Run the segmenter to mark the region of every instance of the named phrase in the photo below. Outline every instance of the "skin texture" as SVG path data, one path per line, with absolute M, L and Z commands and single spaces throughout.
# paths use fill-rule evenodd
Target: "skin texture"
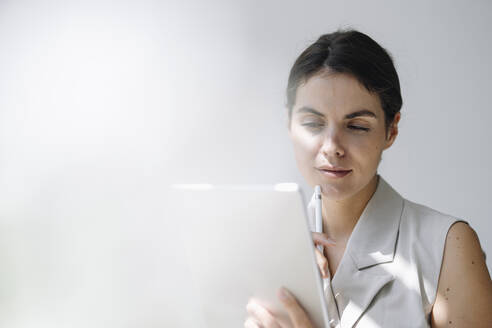
M 436 300 L 433 307 L 431 319 L 432 327 L 492 327 L 492 284 L 483 253 L 476 233 L 470 226 L 462 222 L 457 222 L 450 229 L 447 236 Z
M 391 145 L 392 141 L 385 141 L 384 114 L 378 96 L 370 93 L 354 78 L 348 75 L 323 73 L 314 76 L 297 89 L 296 103 L 293 109 L 289 132 L 293 145 L 297 166 L 303 176 L 311 186 L 320 184 L 324 198 L 334 201 L 349 203 L 373 178 L 380 160 L 382 151 Z M 314 168 L 323 165 L 339 166 L 354 170 L 350 175 L 341 179 L 326 178 Z M 363 116 L 351 119 L 344 119 L 345 115 L 354 112 L 360 109 L 367 109 L 373 112 L 377 117 Z M 322 117 L 312 113 L 299 111 L 306 106 L 313 109 L 326 117 Z M 370 131 L 359 130 L 362 128 L 370 128 Z

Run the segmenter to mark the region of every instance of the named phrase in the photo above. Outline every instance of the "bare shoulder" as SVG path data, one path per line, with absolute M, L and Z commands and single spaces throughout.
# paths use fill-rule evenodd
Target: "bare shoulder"
M 492 284 L 478 236 L 474 230 L 467 224 L 463 222 L 456 222 L 450 228 L 447 235 L 439 280 L 436 300 L 432 309 L 431 321 L 433 327 L 492 327 Z

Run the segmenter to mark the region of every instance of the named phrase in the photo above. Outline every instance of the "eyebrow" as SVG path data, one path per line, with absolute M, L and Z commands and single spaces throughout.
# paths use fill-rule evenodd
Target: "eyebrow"
M 373 112 L 369 110 L 365 109 L 361 109 L 361 110 L 356 111 L 349 114 L 345 115 L 345 119 L 349 119 L 362 116 L 365 116 L 377 118 L 376 114 Z M 303 106 L 297 110 L 297 112 L 302 113 L 310 113 L 324 118 L 326 116 L 325 115 L 318 111 L 314 109 L 309 107 Z

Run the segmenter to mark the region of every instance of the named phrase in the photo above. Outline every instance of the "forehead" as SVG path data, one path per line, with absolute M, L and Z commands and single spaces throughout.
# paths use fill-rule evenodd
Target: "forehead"
M 370 92 L 352 75 L 340 73 L 321 73 L 313 76 L 298 87 L 296 94 L 296 102 L 294 108 L 294 112 L 301 107 L 305 106 L 313 108 L 325 114 L 331 113 L 334 111 L 344 113 L 357 109 L 365 108 L 374 111 L 377 115 L 382 113 L 382 109 L 378 95 Z

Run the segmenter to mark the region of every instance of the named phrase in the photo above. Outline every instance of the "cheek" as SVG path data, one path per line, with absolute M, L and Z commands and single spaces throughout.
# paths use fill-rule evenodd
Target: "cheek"
M 382 150 L 382 145 L 380 141 L 378 136 L 358 136 L 348 135 L 344 135 L 344 140 L 343 147 L 346 151 L 347 159 L 357 159 L 357 161 L 365 162 L 372 161 L 379 157 Z
M 319 143 L 317 139 L 311 136 L 307 136 L 301 133 L 292 135 L 293 147 L 297 163 L 300 164 L 307 163 L 311 163 L 315 158 L 319 148 Z
M 360 140 L 356 143 L 353 144 L 352 151 L 352 156 L 356 156 L 360 159 L 358 160 L 367 164 L 365 165 L 376 166 L 380 163 L 379 162 L 383 148 L 383 146 L 379 138 L 367 138 L 369 139 Z

